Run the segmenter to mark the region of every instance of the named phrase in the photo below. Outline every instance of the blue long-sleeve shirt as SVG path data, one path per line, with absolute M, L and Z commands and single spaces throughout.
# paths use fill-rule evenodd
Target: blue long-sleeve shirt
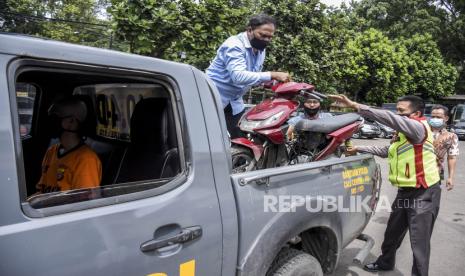
M 266 54 L 265 50 L 254 53 L 253 49 L 248 39 L 246 32 L 244 32 L 227 39 L 219 48 L 216 56 L 209 67 L 207 68 L 206 73 L 215 84 L 220 94 L 224 109 L 229 104 L 231 104 L 233 115 L 240 113 L 244 108 L 242 97 L 251 87 L 265 81 L 271 80 L 271 76 L 270 72 L 261 72 Z

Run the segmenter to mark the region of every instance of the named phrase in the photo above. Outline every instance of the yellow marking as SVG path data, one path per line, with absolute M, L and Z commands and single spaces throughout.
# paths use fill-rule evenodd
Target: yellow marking
M 148 276 L 167 276 L 167 274 L 163 273 L 155 273 L 151 274 L 146 275 Z
M 180 265 L 180 276 L 195 276 L 195 260 L 190 260 L 192 261 L 189 261 Z
M 361 167 L 354 169 L 347 169 L 342 172 L 343 179 L 347 179 L 363 175 L 367 175 L 369 171 L 368 172 L 368 167 L 364 166 L 366 167 Z

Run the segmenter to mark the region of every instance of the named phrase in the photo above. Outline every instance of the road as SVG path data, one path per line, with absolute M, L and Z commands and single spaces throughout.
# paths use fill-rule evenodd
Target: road
M 459 146 L 462 156 L 459 156 L 457 164 L 455 180 L 455 186 L 453 190 L 447 192 L 443 184 L 440 212 L 435 224 L 434 230 L 431 243 L 431 251 L 429 275 L 454 276 L 465 275 L 465 141 L 461 141 Z M 398 249 L 396 261 L 396 268 L 391 272 L 370 273 L 365 271 L 359 266 L 353 263 L 352 260 L 363 245 L 363 242 L 355 241 L 350 244 L 343 250 L 338 267 L 334 275 L 341 276 L 351 275 L 349 276 L 381 275 L 390 276 L 411 275 L 412 257 L 412 252 L 410 246 L 409 234 L 407 234 L 400 248 Z M 367 234 L 374 238 L 375 244 L 365 262 L 371 262 L 376 260 L 377 256 L 381 253 L 380 249 L 389 215 L 388 211 L 380 211 L 374 215 L 364 231 Z M 383 177 L 383 181 L 381 191 L 381 196 L 387 196 L 391 203 L 396 195 L 397 189 L 389 184 L 387 177 L 388 169 L 386 159 L 376 158 L 381 166 Z M 385 139 L 359 139 L 354 141 L 354 145 L 376 145 L 380 146 L 388 144 L 389 140 Z

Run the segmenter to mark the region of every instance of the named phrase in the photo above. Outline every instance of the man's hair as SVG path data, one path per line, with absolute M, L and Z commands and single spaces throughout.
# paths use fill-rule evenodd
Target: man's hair
M 449 116 L 449 110 L 446 106 L 438 104 L 436 106 L 435 104 L 432 108 L 432 110 L 438 109 L 442 109 L 444 113 L 445 116 Z
M 419 116 L 423 116 L 425 108 L 425 104 L 422 98 L 412 95 L 405 95 L 407 96 L 400 97 L 397 101 L 397 102 L 406 101 L 410 103 L 410 106 L 412 110 L 412 112 L 415 112 L 420 111 L 421 115 Z
M 249 29 L 249 26 L 252 30 L 255 29 L 260 26 L 267 24 L 273 24 L 276 28 L 276 20 L 272 17 L 268 15 L 262 13 L 262 14 L 255 15 L 250 18 L 247 26 Z

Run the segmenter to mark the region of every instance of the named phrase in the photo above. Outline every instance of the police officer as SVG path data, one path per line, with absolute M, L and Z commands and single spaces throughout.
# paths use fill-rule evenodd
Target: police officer
M 353 147 L 347 151 L 352 152 L 365 152 L 388 158 L 390 168 L 389 181 L 399 189 L 388 221 L 382 246 L 382 253 L 375 262 L 365 265 L 364 269 L 371 272 L 394 269 L 396 252 L 408 230 L 410 234 L 411 246 L 413 253 L 412 275 L 419 276 L 424 276 L 428 275 L 430 253 L 430 241 L 435 220 L 439 210 L 441 189 L 439 185 L 440 179 L 433 143 L 433 135 L 426 119 L 423 115 L 425 105 L 422 99 L 416 96 L 405 96 L 400 98 L 397 103 L 397 114 L 384 110 L 375 109 L 349 100 L 346 96 L 332 95 L 331 98 L 357 110 L 359 114 L 375 120 L 396 130 L 396 134 L 391 142 L 390 146 L 382 147 Z

